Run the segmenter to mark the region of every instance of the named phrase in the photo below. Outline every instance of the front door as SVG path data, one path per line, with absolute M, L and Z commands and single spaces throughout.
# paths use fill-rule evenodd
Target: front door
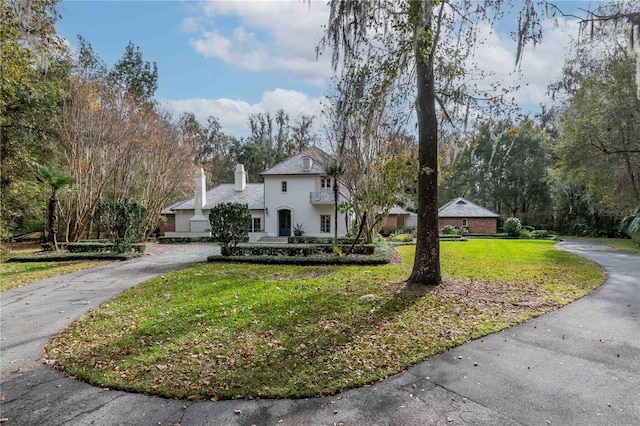
M 287 237 L 291 235 L 291 211 L 285 209 L 283 210 L 279 210 L 278 215 L 278 225 L 279 231 L 278 235 L 281 236 L 287 236 Z

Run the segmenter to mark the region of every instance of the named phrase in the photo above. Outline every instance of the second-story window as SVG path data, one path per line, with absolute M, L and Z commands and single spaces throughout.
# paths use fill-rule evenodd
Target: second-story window
M 288 192 L 287 191 L 287 181 L 282 181 L 281 184 L 281 191 L 284 193 Z
M 326 177 L 322 177 L 324 178 L 321 178 L 321 188 L 323 189 L 327 189 L 331 188 L 331 178 Z

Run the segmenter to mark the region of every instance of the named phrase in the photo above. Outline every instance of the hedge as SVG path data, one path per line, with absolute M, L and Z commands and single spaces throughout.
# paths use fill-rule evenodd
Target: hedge
M 267 245 L 262 244 L 258 245 L 242 245 L 230 248 L 232 256 L 279 256 L 294 257 L 311 256 L 315 254 L 334 253 L 334 246 L 330 244 L 308 244 L 304 245 L 300 244 L 290 245 Z M 351 254 L 366 255 L 373 255 L 377 246 L 373 244 L 359 244 L 354 246 Z M 340 248 L 343 253 L 347 252 L 351 246 L 347 245 L 341 245 Z
M 58 262 L 84 260 L 128 260 L 142 256 L 142 253 L 136 252 L 123 253 L 107 252 L 85 252 L 81 253 L 55 253 L 33 256 L 35 255 L 24 255 L 11 257 L 8 261 L 13 262 Z
M 334 239 L 331 237 L 325 237 L 303 236 L 289 236 L 288 239 L 288 243 L 293 244 L 334 244 Z M 336 242 L 340 245 L 350 245 L 354 243 L 354 238 L 338 238 Z M 362 241 L 362 239 L 359 240 Z
M 158 242 L 161 244 L 189 243 L 204 242 L 217 242 L 215 238 L 211 237 L 170 237 L 162 236 L 158 238 Z
M 114 252 L 114 244 L 109 242 L 80 242 L 78 243 L 66 243 L 66 249 L 71 253 L 95 253 Z M 141 243 L 135 244 L 129 244 L 129 251 L 143 254 L 145 250 L 145 245 Z
M 113 243 L 112 243 L 107 240 L 84 240 L 80 242 L 59 242 L 58 245 L 59 249 L 66 250 L 72 253 L 93 253 L 112 252 L 114 247 Z M 141 243 L 134 244 L 130 244 L 129 249 L 131 252 L 144 253 L 145 249 L 145 245 Z M 41 244 L 42 251 L 53 251 L 53 244 L 49 242 Z
M 52 251 L 54 250 L 53 243 L 49 242 L 46 242 L 41 244 L 41 247 L 43 251 Z M 66 249 L 67 242 L 58 242 L 58 248 L 61 249 Z
M 262 264 L 312 265 L 381 265 L 390 263 L 391 259 L 391 246 L 386 246 L 365 245 L 367 252 L 371 246 L 373 254 L 362 256 L 340 256 L 334 255 L 326 256 L 316 251 L 318 246 L 308 245 L 304 246 L 297 246 L 299 253 L 310 253 L 299 255 L 235 255 L 227 256 L 217 255 L 208 257 L 209 262 L 249 263 Z M 286 246 L 263 246 L 251 246 L 256 248 L 260 248 L 262 253 L 267 253 L 270 249 L 274 249 L 278 252 Z M 328 250 L 324 247 L 331 247 L 331 253 L 334 247 L 330 245 L 322 245 L 321 251 Z M 293 249 L 291 253 L 296 252 Z

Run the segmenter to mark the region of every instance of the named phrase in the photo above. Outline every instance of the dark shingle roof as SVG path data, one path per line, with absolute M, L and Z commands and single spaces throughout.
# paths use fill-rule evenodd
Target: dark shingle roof
M 262 172 L 261 175 L 320 175 L 324 174 L 324 167 L 330 158 L 328 154 L 316 147 L 312 147 L 293 156 L 285 160 Z M 310 170 L 305 171 L 303 168 L 303 158 L 308 156 L 314 160 Z
M 161 214 L 166 215 L 172 215 L 176 213 L 173 211 L 174 207 L 178 206 L 187 201 L 189 201 L 188 199 L 185 199 L 178 201 L 162 209 Z
M 261 183 L 255 183 L 253 184 L 247 184 L 244 191 L 238 192 L 235 191 L 235 184 L 221 184 L 211 189 L 206 192 L 206 203 L 203 209 L 209 209 L 218 204 L 225 202 L 234 202 L 247 204 L 251 210 L 260 210 L 264 209 L 264 185 Z M 170 210 L 194 210 L 194 197 L 179 204 L 173 206 Z
M 481 218 L 499 218 L 500 215 L 492 211 L 471 202 L 461 197 L 459 197 L 450 201 L 438 210 L 438 216 L 442 218 L 444 217 Z
M 395 205 L 388 211 L 389 215 L 411 215 L 415 213 L 413 213 L 400 206 Z

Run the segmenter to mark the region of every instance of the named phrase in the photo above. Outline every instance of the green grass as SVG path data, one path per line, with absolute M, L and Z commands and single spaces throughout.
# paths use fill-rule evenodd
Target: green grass
M 113 388 L 156 394 L 167 397 L 224 399 L 228 398 L 303 397 L 330 394 L 380 380 L 444 350 L 507 327 L 556 308 L 586 294 L 604 282 L 604 275 L 596 265 L 553 247 L 549 241 L 472 240 L 466 243 L 441 243 L 444 283 L 437 287 L 408 287 L 402 282 L 410 273 L 415 246 L 398 247 L 403 263 L 380 266 L 326 266 L 322 267 L 219 264 L 202 264 L 161 276 L 129 290 L 83 317 L 50 343 L 46 353 L 64 370 L 91 383 Z M 376 295 L 372 300 L 360 298 L 366 295 Z
M 14 250 L 10 250 L 1 257 L 3 261 L 0 265 L 0 291 L 5 291 L 14 288 L 33 283 L 41 280 L 106 264 L 110 262 L 104 261 L 83 261 L 53 262 L 47 261 L 39 262 L 17 263 L 8 263 L 4 261 L 10 257 L 21 255 L 29 255 L 38 252 L 40 248 L 30 247 Z
M 614 248 L 631 253 L 636 254 L 640 254 L 640 246 L 631 239 L 613 238 L 603 240 L 606 244 Z

